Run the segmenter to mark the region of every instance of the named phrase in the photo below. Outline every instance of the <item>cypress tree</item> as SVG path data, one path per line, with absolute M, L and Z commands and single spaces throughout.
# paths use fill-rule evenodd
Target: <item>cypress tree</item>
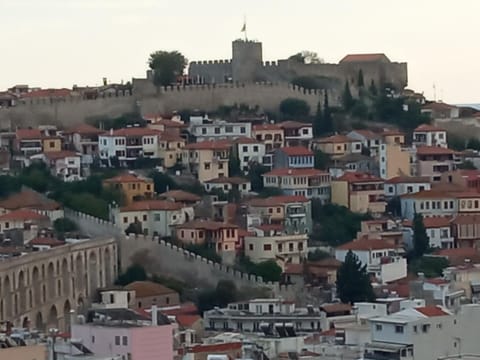
M 315 117 L 313 123 L 313 132 L 315 137 L 317 137 L 321 135 L 322 131 L 323 115 L 322 112 L 322 107 L 320 101 L 319 101 L 317 105 L 317 109 Z
M 344 108 L 346 111 L 350 111 L 352 108 L 354 104 L 354 100 L 350 90 L 348 79 L 345 83 L 345 86 L 343 94 L 343 104 Z
M 415 257 L 419 258 L 423 256 L 427 252 L 429 248 L 429 238 L 426 232 L 426 229 L 423 222 L 423 216 L 416 213 L 413 220 L 413 241 L 414 251 Z
M 371 83 L 369 89 L 370 93 L 375 96 L 377 96 L 378 92 L 374 81 L 372 78 Z
M 366 268 L 366 263 L 364 266 L 356 255 L 350 250 L 349 250 L 342 264 L 337 273 L 337 290 L 340 300 L 344 303 L 351 303 L 365 301 L 373 301 L 375 298 L 372 286 Z
M 322 130 L 323 128 L 323 133 L 332 132 L 334 131 L 334 127 L 333 120 L 331 112 L 329 105 L 328 93 L 326 90 L 324 94 L 323 115 L 323 123 Z
M 364 87 L 364 80 L 363 71 L 361 68 L 358 73 L 357 87 L 358 86 L 360 88 Z

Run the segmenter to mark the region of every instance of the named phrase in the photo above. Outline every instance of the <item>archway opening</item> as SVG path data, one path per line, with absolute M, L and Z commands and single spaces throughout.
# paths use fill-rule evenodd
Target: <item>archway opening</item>
M 58 314 L 57 309 L 55 305 L 52 305 L 49 311 L 48 320 L 48 328 L 58 328 Z
M 89 286 L 89 293 L 92 298 L 96 293 L 96 291 L 98 287 L 98 278 L 99 274 L 98 270 L 97 257 L 94 251 L 89 254 L 88 261 L 88 266 Z
M 25 280 L 25 275 L 23 271 L 20 271 L 18 277 L 18 288 L 19 312 L 22 313 L 26 311 L 27 297 L 26 287 Z
M 70 272 L 69 272 L 67 259 L 63 258 L 61 269 L 62 273 L 62 280 L 63 296 L 70 296 L 70 287 L 71 289 L 70 282 Z
M 35 266 L 33 269 L 32 274 L 32 279 L 33 291 L 34 303 L 39 306 L 42 302 L 41 301 L 42 296 L 41 295 L 41 288 L 40 273 L 39 268 Z
M 3 285 L 4 308 L 5 320 L 11 320 L 12 314 L 12 296 L 10 279 L 8 275 L 7 275 L 4 280 Z
M 22 324 L 22 328 L 27 329 L 31 328 L 30 327 L 30 321 L 28 317 L 24 317 Z
M 68 332 L 70 332 L 71 319 L 71 305 L 69 300 L 66 300 L 64 304 L 63 312 L 64 316 L 65 331 Z
M 44 326 L 42 313 L 40 312 L 39 311 L 36 315 L 35 322 L 35 328 L 38 330 L 44 330 Z
M 53 300 L 56 296 L 55 278 L 55 274 L 54 263 L 50 262 L 47 268 L 47 282 L 48 298 Z

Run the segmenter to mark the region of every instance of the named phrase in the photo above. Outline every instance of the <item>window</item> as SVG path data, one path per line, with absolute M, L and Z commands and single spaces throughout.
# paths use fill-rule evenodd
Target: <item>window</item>
M 249 161 L 249 157 L 247 156 L 246 155 L 243 159 L 244 162 L 248 162 Z
M 376 331 L 382 331 L 382 325 L 380 324 L 376 324 L 376 328 L 375 326 Z
M 264 244 L 263 248 L 265 252 L 266 251 L 271 251 L 272 249 L 272 248 L 271 244 Z
M 204 232 L 203 231 L 199 231 L 199 233 L 198 234 L 200 239 L 202 239 L 204 236 Z
M 417 333 L 418 331 L 417 325 L 414 325 L 413 328 L 414 333 Z
M 128 217 L 124 217 L 123 219 L 123 223 L 128 223 Z
M 151 185 L 149 184 L 146 185 L 146 190 L 149 191 L 151 190 Z
M 308 129 L 303 129 L 302 132 L 303 135 L 308 135 L 309 132 Z
M 429 324 L 426 324 L 422 325 L 422 331 L 423 333 L 427 333 L 429 330 L 430 326 Z
M 115 336 L 115 345 L 119 346 L 120 344 L 120 336 Z
M 281 208 L 279 206 L 277 209 L 276 207 L 276 212 L 279 213 L 281 212 Z
M 436 327 L 438 329 L 442 329 L 442 324 L 440 323 L 441 324 L 437 324 Z
M 219 163 L 218 165 L 218 169 L 223 169 L 224 168 L 224 164 L 223 163 Z
M 241 127 L 240 130 L 241 133 L 244 134 L 246 133 L 246 131 L 245 127 Z
M 258 146 L 254 145 L 256 146 L 253 146 L 253 152 L 258 152 Z
M 411 186 L 407 186 L 407 191 L 408 193 L 412 193 L 413 191 L 413 187 Z
M 249 250 L 252 251 L 254 250 L 254 248 L 253 244 L 249 244 Z
M 127 336 L 123 336 L 122 338 L 122 342 L 123 346 L 127 346 L 128 344 L 128 340 Z
M 50 140 L 49 145 L 50 148 L 54 148 L 55 146 L 55 142 L 51 141 Z
M 158 222 L 159 220 L 160 222 L 160 214 L 156 213 L 158 214 L 154 214 L 154 221 Z
M 206 170 L 210 170 L 210 163 L 206 162 L 205 164 L 204 162 L 204 169 Z
M 207 133 L 207 129 L 206 128 L 202 128 L 202 134 L 206 134 Z
M 232 133 L 233 131 L 233 127 L 231 126 L 226 126 L 225 131 L 227 133 Z
M 248 152 L 248 146 L 243 146 L 242 149 L 243 152 Z
M 147 215 L 143 215 L 143 221 L 147 221 Z
M 403 333 L 404 331 L 404 326 L 400 325 L 396 325 L 395 328 L 395 332 L 398 333 Z

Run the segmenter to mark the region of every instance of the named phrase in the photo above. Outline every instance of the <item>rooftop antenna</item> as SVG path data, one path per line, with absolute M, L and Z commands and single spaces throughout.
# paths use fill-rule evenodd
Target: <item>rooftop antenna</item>
M 247 36 L 247 28 L 246 17 L 244 14 L 244 21 L 243 26 L 241 30 L 244 34 L 245 39 L 246 43 L 248 41 Z
M 436 94 L 436 86 L 434 82 L 433 87 L 434 99 L 435 103 L 437 101 Z

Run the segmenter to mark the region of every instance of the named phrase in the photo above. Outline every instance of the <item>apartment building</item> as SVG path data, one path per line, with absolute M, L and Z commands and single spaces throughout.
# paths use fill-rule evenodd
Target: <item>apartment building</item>
M 313 128 L 311 124 L 294 121 L 285 121 L 278 124 L 284 131 L 285 146 L 288 147 L 297 146 L 301 146 L 308 147 L 310 143 L 313 138 Z
M 399 176 L 410 176 L 412 168 L 412 155 L 413 149 L 404 147 L 399 144 L 381 144 L 379 150 L 379 159 L 380 177 L 384 179 L 390 179 Z
M 468 191 L 476 192 L 480 192 L 480 170 L 475 169 L 475 170 L 458 169 L 450 172 L 445 172 L 441 174 L 440 182 L 443 184 L 453 184 L 466 189 Z
M 435 248 L 447 249 L 455 247 L 455 241 L 452 235 L 451 226 L 452 218 L 447 216 L 442 216 L 438 217 L 427 217 L 423 218 L 423 221 L 429 241 L 430 247 Z M 409 240 L 406 245 L 413 250 L 413 224 L 409 222 L 403 226 L 410 233 Z
M 190 134 L 195 137 L 197 142 L 221 140 L 232 140 L 239 137 L 246 137 L 250 138 L 252 135 L 252 127 L 251 123 L 229 122 L 221 120 L 210 120 L 207 118 L 195 117 L 191 117 L 190 121 L 189 130 Z
M 276 224 L 264 224 L 262 225 L 254 226 L 248 230 L 252 235 L 245 236 L 244 241 L 244 249 L 245 255 L 255 263 L 269 260 L 280 260 L 284 263 L 295 264 L 301 264 L 308 255 L 308 236 L 306 233 L 288 234 L 282 225 Z
M 107 179 L 102 182 L 104 187 L 121 191 L 127 204 L 130 204 L 137 200 L 141 200 L 148 199 L 152 198 L 154 194 L 154 184 L 152 179 L 141 177 L 135 174 L 131 173 L 126 173 L 118 175 L 112 178 Z
M 450 217 L 454 215 L 458 212 L 458 202 L 455 194 L 439 190 L 426 190 L 420 192 L 402 195 L 400 200 L 401 204 L 401 211 L 402 217 L 411 220 L 413 220 L 415 213 L 421 214 L 424 218 L 426 217 L 437 216 Z
M 332 179 L 332 196 L 331 201 L 336 204 L 344 206 L 354 212 L 363 213 L 369 212 L 376 215 L 385 213 L 385 205 L 384 180 L 375 176 L 366 173 L 350 172 L 346 172 L 344 175 L 336 179 Z
M 240 169 L 245 173 L 243 174 L 247 174 L 250 168 L 250 164 L 254 163 L 263 164 L 263 159 L 266 153 L 266 145 L 259 141 L 252 138 L 241 137 L 234 140 L 233 143 L 234 143 L 233 150 L 240 162 Z
M 229 171 L 228 167 L 229 157 L 232 145 L 231 141 L 205 141 L 186 145 L 183 151 L 182 158 L 182 163 L 189 172 L 197 176 L 198 180 L 202 182 L 212 179 L 229 176 Z
M 220 178 L 212 179 L 204 182 L 204 184 L 206 191 L 211 191 L 215 189 L 221 190 L 227 194 L 232 190 L 236 190 L 242 195 L 246 195 L 251 192 L 251 183 L 248 179 L 240 177 L 222 177 Z
M 379 155 L 380 146 L 382 142 L 382 136 L 370 130 L 366 129 L 360 129 L 358 130 L 354 130 L 348 133 L 347 136 L 352 139 L 359 141 L 361 141 L 363 147 L 369 150 L 371 156 L 375 157 Z
M 82 169 L 82 154 L 71 151 L 63 151 L 49 152 L 44 153 L 40 155 L 36 155 L 32 156 L 32 160 L 33 159 L 38 156 L 47 166 L 50 170 L 53 175 L 66 182 L 69 181 L 78 181 L 83 178 Z
M 406 194 L 415 193 L 427 190 L 431 190 L 431 186 L 430 179 L 427 177 L 425 177 L 396 176 L 385 181 L 385 197 L 390 198 L 404 195 Z
M 455 151 L 449 149 L 445 147 L 433 146 L 422 146 L 416 148 L 416 152 L 414 156 L 414 160 L 416 164 L 415 171 L 417 176 L 431 177 L 432 181 L 439 182 L 443 173 L 450 172 L 455 170 L 457 161 L 455 155 Z
M 447 136 L 447 132 L 443 129 L 432 125 L 424 124 L 419 126 L 414 130 L 413 135 L 413 145 L 417 147 L 421 147 L 425 146 L 432 147 L 430 146 L 437 147 L 448 148 Z
M 260 125 L 254 125 L 252 131 L 252 137 L 258 141 L 262 142 L 265 146 L 265 153 L 268 153 L 274 150 L 285 146 L 284 139 L 284 130 L 279 125 L 275 124 L 262 124 Z
M 275 150 L 274 155 L 273 169 L 284 168 L 314 168 L 314 156 L 313 152 L 305 147 L 301 146 L 293 146 L 291 147 L 286 147 Z
M 130 224 L 135 223 L 140 223 L 144 235 L 155 235 L 163 237 L 169 237 L 175 235 L 175 227 L 184 224 L 194 217 L 194 209 L 190 206 L 184 206 L 183 204 L 166 200 L 142 200 L 133 202 L 126 206 L 113 209 L 115 223 L 124 233 Z
M 342 245 L 335 249 L 335 258 L 339 261 L 344 261 L 348 252 L 351 251 L 355 254 L 363 265 L 366 265 L 367 272 L 383 284 L 406 277 L 407 273 L 407 264 L 406 259 L 399 255 L 396 248 L 386 241 L 377 239 L 362 238 Z
M 263 174 L 264 187 L 275 187 L 281 189 L 285 195 L 289 195 L 304 196 L 309 199 L 315 198 L 320 199 L 322 203 L 326 203 L 330 201 L 331 183 L 330 174 L 327 173 L 320 170 L 303 168 L 296 169 L 294 168 L 279 168 Z
M 178 135 L 166 132 L 160 134 L 158 138 L 159 149 L 158 152 L 158 156 L 161 160 L 161 165 L 166 168 L 170 168 L 174 166 L 182 161 L 182 157 L 183 149 L 186 145 L 186 140 Z
M 334 135 L 325 138 L 321 138 L 312 140 L 312 148 L 315 150 L 319 150 L 328 155 L 333 159 L 341 157 L 352 154 L 361 154 L 362 150 L 362 141 L 354 139 L 344 135 Z
M 405 143 L 405 133 L 402 132 L 397 130 L 384 130 L 384 131 L 380 133 L 380 135 L 382 139 L 382 144 L 392 145 L 395 144 L 400 145 L 404 145 Z
M 459 215 L 454 217 L 451 222 L 451 230 L 457 247 L 464 248 L 471 248 L 480 249 L 480 215 L 477 214 L 473 215 Z
M 81 154 L 82 158 L 82 163 L 87 164 L 93 163 L 93 159 L 98 156 L 99 150 L 99 143 L 98 139 L 99 135 L 104 133 L 105 131 L 97 128 L 93 126 L 86 124 L 80 124 L 65 131 L 63 134 L 70 149 L 75 151 Z
M 161 133 L 157 130 L 147 128 L 133 127 L 129 127 L 116 130 L 111 129 L 109 132 L 99 135 L 99 156 L 102 161 L 110 164 L 112 158 L 116 158 L 123 166 L 133 162 L 140 157 L 151 158 L 159 158 L 159 147 L 158 138 Z

